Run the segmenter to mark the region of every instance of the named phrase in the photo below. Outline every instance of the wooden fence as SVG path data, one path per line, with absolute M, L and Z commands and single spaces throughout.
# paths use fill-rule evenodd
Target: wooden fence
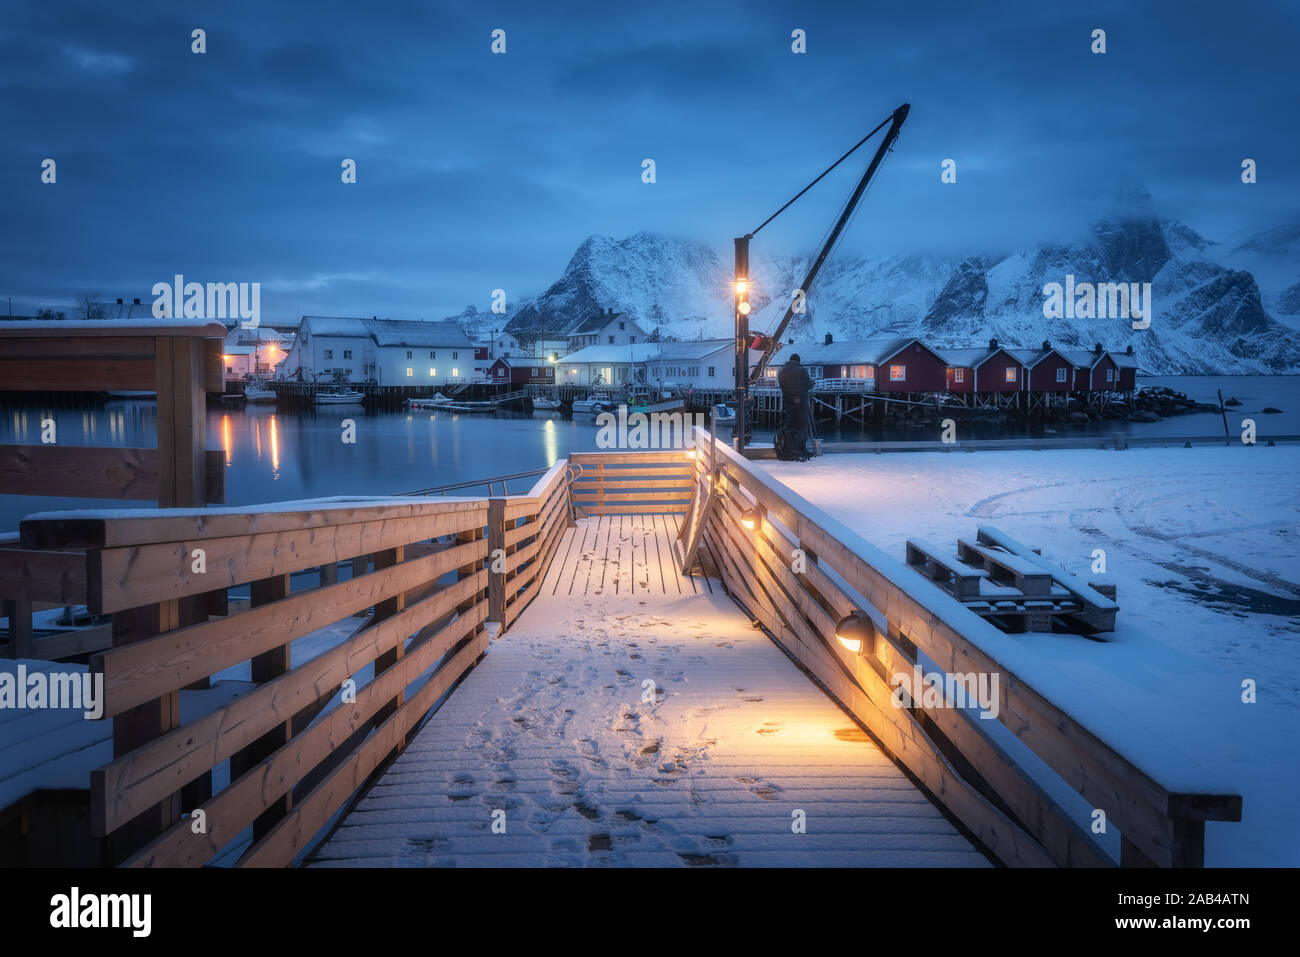
M 1240 821 L 1242 797 L 1227 793 L 1189 793 L 1164 785 L 1106 743 L 980 647 L 973 636 L 993 628 L 900 563 L 889 560 L 800 497 L 760 472 L 723 443 L 715 443 L 713 453 L 695 458 L 697 473 L 716 490 L 703 533 L 730 593 L 1000 860 L 1009 865 L 1106 865 L 1113 862 L 1085 830 L 965 710 L 947 705 L 894 707 L 891 675 L 912 674 L 920 652 L 947 674 L 998 674 L 998 720 L 1121 832 L 1121 865 L 1201 866 L 1204 853 L 1204 821 Z M 856 654 L 835 639 L 837 624 L 855 609 L 870 613 L 876 639 Z M 709 436 L 697 428 L 697 443 L 707 449 Z
M 580 515 L 596 516 L 610 514 L 685 514 L 691 498 L 693 485 L 693 469 L 684 448 L 670 451 L 648 451 L 572 453 L 569 460 L 572 470 L 572 498 Z
M 105 839 L 105 859 L 133 866 L 202 866 L 251 828 L 252 842 L 237 864 L 272 867 L 291 863 L 388 758 L 403 748 L 422 719 L 480 657 L 489 643 L 488 620 L 507 627 L 535 594 L 570 518 L 566 461 L 542 475 L 527 495 L 481 498 L 324 500 L 313 507 L 150 511 L 137 516 L 82 511 L 73 518 L 29 519 L 21 524 L 26 548 L 81 549 L 90 610 L 113 615 L 113 648 L 91 659 L 91 670 L 104 675 L 104 716 L 114 719 L 114 759 L 90 776 L 92 833 Z M 256 687 L 201 717 L 181 723 L 179 693 L 246 661 Z M 345 640 L 304 663 L 290 655 L 294 640 L 356 616 L 367 617 Z M 319 568 L 319 586 L 290 592 L 289 575 Z M 251 600 L 245 608 L 227 600 L 229 587 L 250 585 Z M 226 768 L 230 783 L 213 793 L 213 771 Z M 338 563 L 351 563 L 352 577 L 339 582 Z M 363 685 L 357 674 L 371 665 L 375 676 Z
M 154 323 L 0 321 L 0 390 L 24 393 L 125 391 L 157 391 L 157 448 L 84 447 L 58 444 L 0 445 L 0 493 L 155 501 L 162 506 L 196 506 L 223 501 L 225 476 L 221 451 L 206 451 L 206 393 L 223 391 L 221 349 L 226 331 L 221 323 L 161 321 Z M 23 550 L 14 537 L 0 539 L 0 598 L 9 627 L 8 657 L 59 660 L 107 647 L 111 636 L 105 627 L 34 639 L 32 611 L 56 605 L 76 605 L 85 603 L 84 563 L 77 554 Z

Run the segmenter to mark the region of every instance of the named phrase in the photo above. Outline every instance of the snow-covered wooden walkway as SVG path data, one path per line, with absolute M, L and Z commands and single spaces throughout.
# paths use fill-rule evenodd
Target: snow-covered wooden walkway
M 590 518 L 567 531 L 538 596 L 308 862 L 318 866 L 459 866 L 562 865 L 733 866 L 988 865 L 986 860 L 832 700 L 808 679 L 728 598 L 717 581 L 677 577 L 667 550 L 677 527 L 670 516 L 646 515 Z

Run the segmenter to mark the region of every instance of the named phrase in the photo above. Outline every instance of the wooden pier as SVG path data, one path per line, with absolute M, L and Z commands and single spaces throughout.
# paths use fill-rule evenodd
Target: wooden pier
M 6 560 L 5 598 L 80 603 L 112 619 L 110 644 L 82 665 L 103 678 L 112 756 L 83 768 L 86 832 L 76 847 L 102 864 L 162 866 L 538 861 L 654 863 L 828 863 L 1107 865 L 1117 862 L 970 711 L 929 701 L 896 708 L 891 678 L 929 660 L 950 672 L 1000 675 L 997 722 L 1122 834 L 1121 865 L 1197 866 L 1203 863 L 1205 821 L 1240 821 L 1242 798 L 1211 782 L 1164 781 L 1062 710 L 988 650 L 993 626 L 902 562 L 883 555 L 699 428 L 688 451 L 586 453 L 558 461 L 516 494 L 332 498 L 243 509 L 204 507 L 203 448 L 177 420 L 166 441 L 188 435 L 183 467 L 159 465 L 164 508 L 134 513 L 92 510 L 26 518 Z M 54 846 L 31 828 L 48 804 L 38 760 L 27 779 L 34 791 L 0 817 L 5 846 Z M 596 755 L 579 737 L 537 745 L 531 729 L 563 729 L 568 708 L 579 724 L 627 723 L 626 749 Z M 182 347 L 191 376 L 184 390 L 154 371 L 161 395 L 202 396 L 202 330 L 153 349 L 142 369 L 159 370 Z M 248 677 L 237 695 L 186 710 L 181 702 L 234 668 Z M 789 844 L 793 810 L 834 820 L 829 843 Z M 484 845 L 491 810 L 525 814 L 518 844 Z M 33 455 L 9 488 L 39 488 L 57 465 Z M 853 650 L 835 638 L 841 621 L 870 621 L 871 635 Z M 1001 558 L 999 574 L 1021 570 L 1025 594 L 1042 585 L 1030 563 Z M 987 528 L 960 558 L 963 565 L 1000 544 Z M 637 784 L 665 799 L 632 814 Z M 665 692 L 644 700 L 632 676 Z

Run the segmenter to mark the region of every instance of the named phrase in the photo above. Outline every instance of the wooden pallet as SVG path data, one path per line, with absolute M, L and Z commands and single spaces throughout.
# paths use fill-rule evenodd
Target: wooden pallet
M 1113 631 L 1118 605 L 1088 585 L 1050 564 L 1033 550 L 992 527 L 980 527 L 975 541 L 959 539 L 956 554 L 939 548 L 922 539 L 909 539 L 906 544 L 906 564 L 961 601 L 967 609 L 1012 632 L 1051 632 L 1055 618 L 1068 618 L 1092 631 Z

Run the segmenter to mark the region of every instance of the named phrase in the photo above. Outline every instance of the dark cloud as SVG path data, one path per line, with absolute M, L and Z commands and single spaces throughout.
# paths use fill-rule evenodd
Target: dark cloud
M 261 281 L 264 312 L 277 319 L 312 312 L 434 317 L 487 303 L 493 287 L 517 297 L 546 287 L 587 234 L 657 230 L 728 247 L 903 100 L 914 106 L 904 134 L 845 244 L 876 252 L 938 249 L 976 251 L 1075 232 L 1100 200 L 1140 183 L 1160 209 L 1214 235 L 1267 223 L 1300 207 L 1294 53 L 1300 34 L 1298 7 L 1284 2 L 1003 3 L 552 3 L 206 3 L 58 4 L 12 0 L 0 31 L 0 211 L 0 294 L 14 296 L 16 312 L 65 301 L 87 286 L 107 296 L 147 295 L 152 283 L 180 271 L 200 280 Z M 838 171 L 762 236 L 771 249 L 811 250 L 849 189 L 866 156 Z M 1236 172 L 1247 155 L 1259 162 L 1259 186 L 1243 189 Z M 338 166 L 345 156 L 358 161 L 358 185 L 342 186 Z M 508 55 L 490 55 L 490 31 L 507 29 Z M 39 183 L 40 161 L 58 160 L 58 185 Z M 939 184 L 939 163 L 958 162 L 958 186 Z M 208 54 L 190 54 L 190 30 L 207 30 Z M 1107 30 L 1108 54 L 1088 52 L 1093 28 Z M 807 30 L 808 54 L 789 52 L 794 28 Z M 644 158 L 656 160 L 658 183 L 640 182 Z

